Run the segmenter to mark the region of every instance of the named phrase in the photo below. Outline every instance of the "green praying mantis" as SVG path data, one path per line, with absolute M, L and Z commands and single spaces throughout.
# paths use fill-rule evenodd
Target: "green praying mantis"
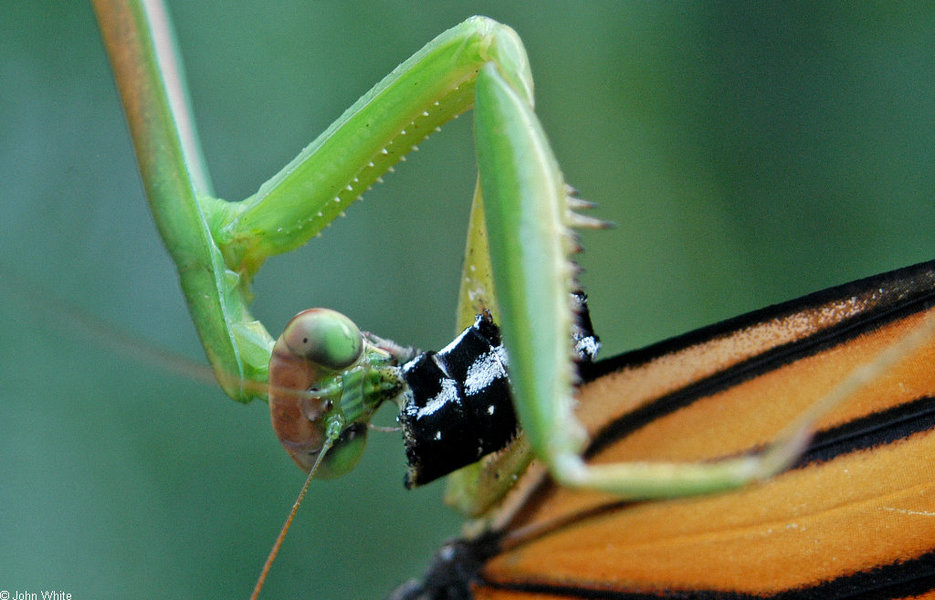
M 583 183 L 578 180 L 581 178 L 577 178 L 573 181 L 576 183 Z M 349 222 L 353 223 L 354 219 L 353 218 L 349 220 Z M 617 219 L 619 220 L 623 223 L 623 219 Z M 607 338 L 608 337 L 605 333 L 605 338 Z M 402 58 L 402 55 L 398 57 L 398 58 Z M 589 194 L 588 195 L 590 197 L 594 197 Z M 429 144 L 434 143 L 434 139 L 431 143 Z M 354 216 L 352 213 L 352 217 Z M 298 307 L 299 306 L 295 307 L 298 308 Z M 603 334 L 603 329 L 602 332 Z M 428 37 L 430 37 L 429 35 Z M 396 337 L 398 337 L 397 335 Z M 605 203 L 606 205 L 606 202 Z

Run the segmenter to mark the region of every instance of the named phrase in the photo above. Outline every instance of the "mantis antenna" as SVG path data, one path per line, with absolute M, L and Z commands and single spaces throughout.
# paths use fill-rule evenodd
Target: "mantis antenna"
M 256 600 L 259 595 L 272 564 L 275 560 L 281 546 L 295 516 L 309 488 L 311 482 L 319 466 L 335 440 L 337 436 L 329 435 L 323 445 L 315 462 L 310 470 L 306 479 L 286 519 L 264 564 L 249 600 Z

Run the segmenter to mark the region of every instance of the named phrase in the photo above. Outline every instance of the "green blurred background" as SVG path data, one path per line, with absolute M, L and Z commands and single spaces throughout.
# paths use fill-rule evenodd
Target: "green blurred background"
M 431 3 L 172 2 L 174 16 L 206 154 L 219 194 L 232 200 L 249 195 L 381 77 L 436 34 L 475 12 L 512 24 L 526 42 L 537 83 L 538 109 L 569 182 L 601 206 L 596 215 L 619 223 L 617 230 L 585 234 L 584 279 L 606 356 L 809 291 L 935 257 L 935 125 L 935 12 L 921 4 L 712 4 L 435 2 Z M 236 405 L 213 387 L 129 358 L 64 323 L 86 310 L 142 339 L 204 361 L 169 264 L 146 210 L 123 119 L 90 9 L 81 2 L 7 3 L 0 14 L 0 553 L 0 590 L 65 590 L 76 600 L 124 597 L 245 597 L 302 480 L 270 432 L 265 404 Z M 469 118 L 461 118 L 433 139 L 331 229 L 300 252 L 271 260 L 258 277 L 256 313 L 275 334 L 295 311 L 314 304 L 338 307 L 371 331 L 423 347 L 440 347 L 450 338 L 467 209 L 474 176 Z M 459 518 L 440 504 L 440 485 L 409 493 L 402 489 L 403 451 L 395 434 L 376 435 L 359 470 L 342 480 L 315 484 L 273 571 L 264 597 L 375 598 L 422 570 L 439 542 L 457 533 Z M 71 307 L 64 311 L 31 299 L 27 281 Z

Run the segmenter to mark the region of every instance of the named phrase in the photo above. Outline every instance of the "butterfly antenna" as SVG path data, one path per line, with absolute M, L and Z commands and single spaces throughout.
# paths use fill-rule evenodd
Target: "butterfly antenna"
M 265 562 L 249 600 L 256 600 L 265 582 L 265 580 L 296 514 L 306 494 L 312 480 L 324 457 L 330 449 L 335 440 L 329 436 L 324 443 L 321 450 L 306 479 L 300 491 L 288 516 L 285 521 L 277 538 Z

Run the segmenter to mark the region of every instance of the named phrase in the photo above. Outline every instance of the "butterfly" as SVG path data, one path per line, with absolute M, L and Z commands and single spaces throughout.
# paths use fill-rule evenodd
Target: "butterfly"
M 827 394 L 844 375 L 925 327 L 921 342 L 818 420 L 812 442 L 791 469 L 766 481 L 725 494 L 630 503 L 608 494 L 567 490 L 554 485 L 536 464 L 519 480 L 488 530 L 474 538 L 450 542 L 440 551 L 425 578 L 397 589 L 393 599 L 430 598 L 524 599 L 529 598 L 904 598 L 935 594 L 935 342 L 931 315 L 935 313 L 935 262 L 928 262 L 843 285 L 770 307 L 585 367 L 577 411 L 593 438 L 586 454 L 590 463 L 644 460 L 701 461 L 733 456 L 763 448 L 790 419 Z

